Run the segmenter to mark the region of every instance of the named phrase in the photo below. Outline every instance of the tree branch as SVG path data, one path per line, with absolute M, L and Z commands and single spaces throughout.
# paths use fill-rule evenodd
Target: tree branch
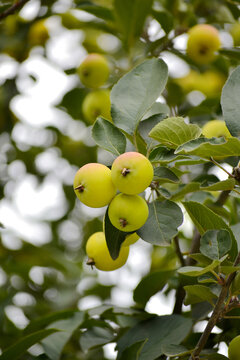
M 22 8 L 25 3 L 29 1 L 30 0 L 19 0 L 17 1 L 11 6 L 7 9 L 1 13 L 0 14 L 0 20 L 4 19 L 5 18 L 10 15 L 14 14 L 14 13 Z
M 194 360 L 198 359 L 200 354 L 204 347 L 213 328 L 214 327 L 221 316 L 223 309 L 224 300 L 226 299 L 228 292 L 230 286 L 236 274 L 236 271 L 228 276 L 228 278 L 226 282 L 223 286 L 220 294 L 216 303 L 215 307 L 206 327 L 197 344 L 189 359 L 190 360 Z M 238 265 L 240 262 L 240 253 L 239 253 L 235 261 L 234 266 Z

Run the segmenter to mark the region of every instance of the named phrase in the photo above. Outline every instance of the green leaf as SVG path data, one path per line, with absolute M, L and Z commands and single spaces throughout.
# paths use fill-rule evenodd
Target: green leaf
M 186 266 L 178 269 L 178 272 L 181 274 L 194 277 L 200 276 L 212 270 L 217 267 L 220 263 L 220 261 L 218 260 L 213 260 L 213 262 L 209 265 L 203 268 L 204 267 L 192 266 Z
M 126 146 L 126 138 L 124 134 L 113 124 L 107 120 L 104 119 L 100 117 L 95 122 L 92 129 L 92 134 L 93 138 L 98 145 L 104 149 L 112 153 L 117 156 L 125 152 Z
M 186 337 L 191 329 L 192 321 L 189 319 L 179 315 L 168 315 L 164 316 L 157 316 L 139 323 L 124 334 L 119 340 L 117 345 L 118 354 L 117 359 L 121 359 L 121 355 L 125 349 L 136 343 L 147 339 L 143 346 L 139 355 L 138 360 L 153 360 L 164 354 L 163 347 L 167 345 L 176 345 L 180 344 L 182 340 Z
M 137 286 L 134 291 L 133 296 L 135 302 L 142 305 L 144 307 L 150 298 L 152 296 L 162 289 L 166 284 L 168 280 L 174 273 L 174 271 L 167 271 L 163 270 L 157 272 L 151 273 L 144 277 Z
M 210 258 L 211 259 L 221 259 L 231 248 L 232 242 L 230 234 L 227 230 L 209 230 L 201 237 L 200 244 L 200 250 L 202 254 Z
M 50 314 L 48 314 L 30 322 L 28 326 L 24 329 L 24 334 L 28 334 L 34 332 L 43 328 L 57 320 L 64 319 L 71 317 L 72 317 L 77 310 L 62 310 L 64 311 L 53 312 Z
M 186 159 L 186 156 L 178 155 L 177 156 L 171 148 L 171 150 L 163 146 L 158 146 L 152 150 L 150 154 L 149 159 L 151 162 L 155 163 L 155 162 L 164 164 L 167 163 L 174 161 L 179 158 L 182 159 Z
M 178 191 L 172 195 L 171 200 L 175 201 L 179 201 L 180 200 L 187 194 L 194 192 L 199 191 L 200 187 L 200 183 L 196 182 L 191 182 L 187 184 L 181 184 Z
M 208 139 L 203 137 L 198 139 L 192 140 L 180 146 L 176 149 L 175 154 L 190 155 L 195 155 L 204 158 L 208 159 L 211 157 L 217 157 L 221 158 L 232 156 L 240 156 L 240 140 L 234 137 L 226 139 L 222 137 Z
M 60 109 L 64 108 L 71 117 L 75 119 L 79 119 L 83 117 L 82 112 L 82 102 L 85 97 L 88 91 L 84 88 L 74 88 L 65 94 L 58 106 Z
M 189 286 L 184 286 L 184 288 L 186 292 L 186 296 L 184 302 L 185 305 L 188 305 L 198 303 L 203 301 L 207 301 L 212 304 L 212 300 L 218 297 L 213 293 L 209 287 L 202 285 L 187 285 Z
M 238 245 L 238 249 L 240 249 L 240 223 L 233 225 L 230 227 L 236 239 Z
M 183 118 L 179 117 L 171 117 L 163 120 L 153 128 L 149 134 L 149 136 L 161 143 L 161 144 L 173 149 L 176 149 L 178 146 L 187 142 L 190 140 L 198 138 L 201 134 L 201 129 L 197 125 L 193 124 L 186 124 Z
M 224 119 L 229 130 L 232 135 L 237 137 L 240 136 L 240 104 L 239 100 L 240 96 L 240 66 L 238 66 L 231 74 L 228 79 L 223 88 L 222 93 L 221 99 L 221 103 L 223 114 Z
M 118 27 L 122 34 L 123 40 L 127 47 L 131 47 L 137 37 L 141 34 L 146 18 L 150 11 L 152 4 L 153 0 L 114 0 L 114 4 L 115 14 L 116 20 Z
M 155 19 L 159 22 L 162 28 L 165 32 L 165 33 L 169 33 L 172 30 L 173 26 L 173 16 L 170 12 L 166 11 L 160 11 L 152 10 L 152 14 Z
M 156 201 L 149 204 L 149 215 L 147 220 L 143 227 L 137 230 L 138 235 L 144 240 L 153 244 L 158 245 L 169 245 L 171 240 L 178 232 L 178 228 L 182 223 L 183 219 L 183 215 L 181 210 L 179 206 L 173 202 L 166 200 L 162 202 Z
M 194 350 L 189 350 L 183 346 L 181 345 L 176 345 L 173 344 L 169 345 L 163 345 L 162 348 L 163 354 L 169 357 L 184 356 L 191 353 Z
M 150 116 L 150 117 L 143 120 L 139 123 L 138 131 L 139 133 L 146 143 L 147 144 L 151 145 L 152 148 L 156 143 L 153 139 L 151 139 L 148 135 L 150 131 L 158 122 L 162 120 L 167 116 L 164 114 L 157 114 Z
M 225 48 L 219 50 L 220 54 L 224 55 L 230 58 L 231 59 L 233 59 L 240 60 L 240 49 L 236 47 L 237 48 L 226 49 L 228 48 L 224 49 Z
M 83 351 L 85 352 L 94 347 L 106 344 L 113 341 L 115 337 L 110 329 L 101 327 L 94 326 L 83 333 L 80 338 L 80 344 L 82 348 Z
M 235 187 L 236 183 L 235 179 L 234 178 L 230 178 L 228 179 L 214 183 L 214 184 L 207 186 L 200 186 L 200 190 L 215 191 L 231 190 Z
M 154 179 L 157 180 L 158 180 L 158 182 L 162 184 L 165 183 L 178 183 L 180 180 L 172 170 L 166 167 L 163 167 L 159 166 L 161 167 L 154 168 Z
M 79 0 L 81 1 L 75 1 L 76 5 L 77 5 L 76 8 L 87 12 L 97 17 L 107 21 L 109 20 L 112 21 L 115 19 L 111 10 L 105 7 L 96 5 L 91 3 L 90 1 L 83 1 Z
M 232 241 L 232 247 L 230 251 L 230 257 L 234 260 L 237 255 L 238 251 L 237 247 L 237 243 L 233 233 L 231 229 L 224 221 L 221 217 L 216 214 L 206 206 L 196 202 L 191 201 L 187 202 L 182 202 L 192 220 L 195 225 L 202 236 L 207 230 L 226 229 L 230 233 Z
M 110 255 L 112 258 L 114 260 L 118 258 L 122 242 L 124 241 L 126 237 L 129 233 L 125 232 L 123 232 L 114 227 L 111 222 L 108 215 L 108 208 L 107 210 L 104 219 L 104 228 L 105 236 L 108 248 Z
M 142 63 L 121 78 L 114 86 L 111 92 L 111 110 L 112 118 L 116 126 L 124 130 L 130 134 L 134 133 L 140 121 L 146 113 L 151 107 L 164 89 L 167 79 L 167 66 L 162 60 L 154 58 L 153 59 L 147 60 Z
M 19 340 L 13 345 L 3 351 L 2 355 L 0 355 L 0 360 L 16 360 L 22 356 L 29 348 L 51 334 L 55 333 L 59 331 L 58 329 L 52 329 L 47 329 L 38 331 L 26 336 Z
M 143 120 L 145 120 L 153 116 L 154 115 L 164 115 L 164 119 L 170 112 L 169 106 L 164 103 L 158 102 L 158 101 L 153 104 L 143 117 Z M 161 121 L 160 119 L 159 121 Z M 156 125 L 155 123 L 154 125 Z
M 75 313 L 73 317 L 68 319 L 58 321 L 50 325 L 52 328 L 53 326 L 61 332 L 54 334 L 53 334 L 44 339 L 42 342 L 43 347 L 46 354 L 51 360 L 59 360 L 63 349 L 66 344 L 71 337 L 74 331 L 80 326 L 84 319 L 84 313 L 78 312 L 79 313 Z

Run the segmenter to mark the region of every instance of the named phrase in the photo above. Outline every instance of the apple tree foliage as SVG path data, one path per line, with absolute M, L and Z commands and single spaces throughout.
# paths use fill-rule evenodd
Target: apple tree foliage
M 231 27 L 239 21 L 240 14 L 239 1 L 211 0 L 139 0 L 11 1 L 0 1 L 0 66 L 3 62 L 0 92 L 0 213 L 1 217 L 0 270 L 0 360 L 66 359 L 77 360 L 107 359 L 102 346 L 115 342 L 118 360 L 191 359 L 223 360 L 228 358 L 218 352 L 220 344 L 228 344 L 240 332 L 240 286 L 234 279 L 240 270 L 240 172 L 238 164 L 240 153 L 240 51 L 231 37 Z M 111 302 L 111 293 L 115 287 L 98 280 L 97 271 L 86 270 L 85 242 L 93 232 L 102 231 L 104 221 L 107 244 L 112 258 L 117 258 L 126 234 L 113 227 L 106 212 L 105 216 L 90 216 L 81 208 L 72 188 L 74 172 L 82 165 L 104 158 L 109 167 L 116 156 L 130 150 L 137 151 L 147 156 L 154 166 L 154 180 L 151 186 L 148 221 L 136 232 L 151 248 L 151 257 L 146 252 L 146 261 L 150 262 L 149 269 L 140 280 L 132 294 L 134 305 L 130 307 L 120 307 Z M 107 86 L 111 91 L 111 107 L 112 123 L 99 116 L 91 127 L 85 120 L 82 111 L 82 102 L 89 90 L 81 84 L 76 74 L 76 66 L 55 64 L 51 55 L 54 51 L 54 25 L 70 36 L 79 36 L 78 48 L 87 53 L 95 52 L 104 54 L 111 64 L 112 71 Z M 57 122 L 39 126 L 25 122 L 13 105 L 18 97 L 29 95 L 28 86 L 38 84 L 38 76 L 34 73 L 26 77 L 24 65 L 36 56 L 57 68 L 60 74 L 73 79 L 71 85 L 51 107 L 67 119 L 63 126 Z M 196 65 L 177 41 L 194 25 L 202 22 L 214 25 L 226 39 L 212 64 Z M 18 213 L 19 191 L 29 191 L 20 187 L 22 178 L 33 179 L 36 191 L 52 181 L 59 189 L 58 196 L 63 198 L 62 209 L 45 208 L 45 213 L 30 214 Z M 171 314 L 158 316 L 147 311 L 146 306 L 151 297 L 161 292 L 164 297 L 174 291 L 175 301 Z M 204 138 L 201 132 L 202 125 L 212 119 L 224 119 L 232 137 Z M 180 59 L 203 82 L 195 81 L 188 89 L 183 78 L 177 76 L 166 64 L 172 57 L 178 65 Z M 48 20 L 50 30 L 48 35 L 37 40 L 31 36 L 31 28 L 40 20 Z M 34 232 L 38 232 L 38 226 L 43 227 L 48 240 L 43 238 L 40 245 L 30 241 L 34 235 L 21 230 L 26 221 L 30 222 Z M 79 310 L 78 302 L 96 296 L 101 304 L 86 310 Z M 76 140 L 75 133 L 85 130 L 92 141 Z M 27 17 L 24 10 L 34 2 L 33 16 Z M 184 231 L 183 220 L 191 225 L 192 231 Z M 108 48 L 102 45 L 110 41 L 118 45 Z M 203 77 L 210 72 L 216 75 L 209 80 Z M 14 66 L 15 71 L 7 73 L 7 65 Z M 198 325 L 204 320 L 205 326 L 201 332 Z M 34 116 L 34 105 L 27 110 Z M 50 166 L 44 160 L 52 158 Z M 219 332 L 212 331 L 217 324 Z M 20 201 L 26 200 L 23 192 Z

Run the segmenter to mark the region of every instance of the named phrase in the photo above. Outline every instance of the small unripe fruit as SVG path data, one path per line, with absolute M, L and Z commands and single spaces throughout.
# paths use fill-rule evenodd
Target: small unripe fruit
M 230 342 L 228 350 L 228 356 L 230 360 L 240 360 L 240 335 L 238 335 Z
M 110 108 L 111 110 L 110 94 L 109 90 L 97 90 L 99 91 L 94 91 L 87 94 L 83 101 L 82 106 L 82 111 L 85 118 L 90 124 L 93 124 L 97 117 L 100 116 L 104 117 L 106 119 L 112 121 L 111 117 Z
M 82 62 L 77 70 L 77 72 L 83 85 L 87 87 L 95 89 L 101 86 L 108 80 L 109 74 L 109 65 L 107 60 L 104 56 L 100 54 L 92 53 L 87 56 L 83 62 Z
M 234 44 L 234 46 L 240 46 L 240 23 L 239 22 L 235 23 L 230 29 L 230 32 L 233 38 Z
M 122 231 L 130 232 L 138 229 L 143 226 L 146 221 L 148 217 L 149 212 L 147 204 L 145 200 L 137 195 L 133 195 L 119 194 L 114 197 L 109 206 L 108 212 L 109 218 L 113 226 Z
M 88 264 L 93 266 L 94 265 L 97 269 L 105 271 L 110 271 L 115 270 L 121 267 L 126 263 L 129 253 L 129 247 L 127 246 L 121 247 L 119 255 L 117 259 L 113 260 L 110 255 L 109 252 L 106 241 L 105 236 L 103 232 L 97 232 L 90 236 L 86 244 L 86 252 L 89 258 Z
M 127 235 L 123 243 L 122 242 L 122 246 L 129 246 L 137 242 L 139 239 L 140 237 L 136 234 L 138 233 L 132 233 L 134 234 Z
M 151 162 L 143 155 L 137 152 L 127 152 L 122 154 L 115 159 L 112 165 L 112 169 L 111 170 L 113 183 L 114 183 L 118 190 L 126 194 L 132 194 L 130 195 L 138 194 L 145 190 L 150 184 L 153 178 L 153 168 Z
M 187 44 L 187 53 L 190 58 L 194 61 L 199 64 L 207 64 L 212 62 L 215 58 L 215 52 L 219 49 L 221 44 L 218 30 L 214 27 L 210 25 L 206 24 L 198 24 L 191 28 L 189 32 L 189 36 Z
M 79 169 L 76 174 L 74 180 L 74 190 L 77 196 L 81 202 L 90 207 L 97 208 L 102 207 L 108 205 L 116 193 L 116 189 L 112 181 L 111 176 L 111 172 L 109 168 L 102 164 L 94 163 L 88 163 Z
M 33 24 L 30 29 L 28 34 L 29 42 L 31 45 L 32 46 L 43 46 L 49 38 L 49 32 L 45 24 L 45 19 L 41 19 Z
M 202 129 L 202 134 L 207 138 L 215 137 L 219 137 L 223 136 L 227 138 L 231 137 L 231 135 L 225 123 L 225 121 L 221 120 L 211 120 L 204 125 Z

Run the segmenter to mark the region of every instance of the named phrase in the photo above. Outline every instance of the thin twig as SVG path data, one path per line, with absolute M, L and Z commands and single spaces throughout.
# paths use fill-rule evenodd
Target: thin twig
M 224 205 L 231 191 L 232 190 L 225 190 L 221 192 L 217 200 L 216 200 L 214 204 L 218 206 L 220 206 Z
M 19 0 L 17 1 L 11 6 L 1 13 L 0 14 L 0 20 L 4 19 L 5 18 L 10 15 L 14 14 L 17 11 L 21 9 L 23 5 L 29 1 L 30 0 Z
M 206 343 L 210 335 L 213 328 L 214 327 L 221 316 L 223 309 L 224 300 L 226 299 L 229 289 L 230 286 L 236 274 L 236 272 L 234 272 L 229 275 L 227 280 L 223 287 L 219 296 L 212 314 L 203 333 L 200 338 L 196 346 L 189 359 L 189 360 L 193 360 L 198 358 Z M 240 253 L 239 253 L 235 261 L 234 266 L 238 265 L 240 261 Z
M 212 162 L 226 173 L 230 176 L 229 177 L 235 178 L 235 176 L 234 175 L 230 173 L 224 168 L 216 161 L 211 157 L 210 158 L 210 159 Z
M 186 265 L 185 260 L 182 254 L 179 244 L 179 240 L 178 236 L 176 236 L 174 237 L 174 241 L 176 252 L 176 253 L 179 259 L 182 266 L 185 266 Z

